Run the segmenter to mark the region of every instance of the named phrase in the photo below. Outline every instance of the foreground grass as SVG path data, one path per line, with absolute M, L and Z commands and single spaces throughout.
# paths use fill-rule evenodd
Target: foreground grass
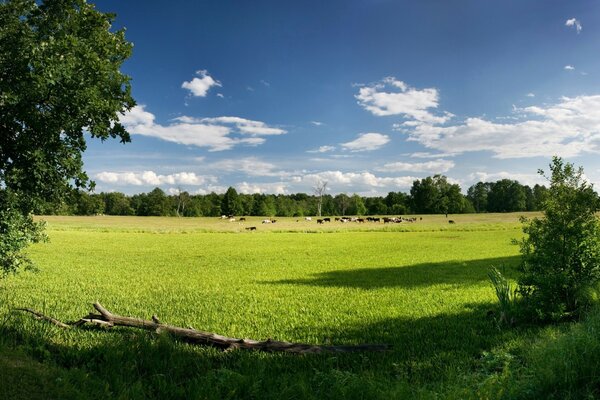
M 488 267 L 504 265 L 510 277 L 516 264 L 518 249 L 509 242 L 520 235 L 515 214 L 503 219 L 492 215 L 484 222 L 467 216 L 449 228 L 444 218 L 412 225 L 409 232 L 379 230 L 363 231 L 361 227 L 344 227 L 330 234 L 306 234 L 304 226 L 291 233 L 289 226 L 305 223 L 285 219 L 278 232 L 273 227 L 253 233 L 220 233 L 212 224 L 231 226 L 226 222 L 183 220 L 195 227 L 179 227 L 179 219 L 101 218 L 83 219 L 61 217 L 49 220 L 50 243 L 35 246 L 31 253 L 42 269 L 38 274 L 25 273 L 4 281 L 0 314 L 0 354 L 26 354 L 32 364 L 26 369 L 53 388 L 56 398 L 369 398 L 454 396 L 493 393 L 509 381 L 505 369 L 514 370 L 513 354 L 519 357 L 542 335 L 563 334 L 559 328 L 541 332 L 536 328 L 499 330 L 487 314 L 495 300 L 486 275 Z M 222 353 L 217 350 L 175 343 L 169 338 L 126 329 L 65 331 L 8 311 L 15 306 L 35 307 L 63 320 L 74 320 L 87 313 L 96 299 L 117 314 L 147 317 L 156 312 L 162 321 L 238 337 L 264 338 L 313 343 L 350 344 L 384 342 L 395 347 L 388 353 L 300 356 L 243 352 Z

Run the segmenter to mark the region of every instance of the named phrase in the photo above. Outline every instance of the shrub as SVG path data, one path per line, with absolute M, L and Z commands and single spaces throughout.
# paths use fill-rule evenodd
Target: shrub
M 0 277 L 4 277 L 9 274 L 17 272 L 20 269 L 33 269 L 33 264 L 23 251 L 29 244 L 45 240 L 46 237 L 43 232 L 44 228 L 43 222 L 35 222 L 31 215 L 23 215 L 20 211 L 8 207 L 4 209 L 0 209 Z
M 591 184 L 584 180 L 582 167 L 576 168 L 570 163 L 565 163 L 560 157 L 554 157 L 550 165 L 551 176 L 547 178 L 550 182 L 548 195 L 542 205 L 545 217 L 523 220 L 525 237 L 520 243 L 522 275 L 519 281 L 519 290 L 537 316 L 542 319 L 557 319 L 578 314 L 586 304 L 589 297 L 589 293 L 600 278 L 600 225 L 595 214 L 598 209 L 598 197 Z M 540 169 L 539 174 L 545 175 Z

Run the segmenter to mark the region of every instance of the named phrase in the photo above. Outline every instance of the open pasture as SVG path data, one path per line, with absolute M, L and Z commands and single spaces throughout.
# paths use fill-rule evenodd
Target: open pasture
M 60 396 L 92 387 L 96 392 L 85 396 L 125 398 L 386 398 L 404 395 L 427 397 L 456 385 L 469 387 L 468 377 L 479 372 L 484 354 L 522 345 L 534 335 L 527 329 L 499 330 L 487 312 L 494 309 L 495 296 L 486 276 L 490 266 L 504 267 L 510 277 L 518 261 L 518 249 L 510 240 L 521 236 L 517 215 L 501 215 L 451 216 L 457 223 L 449 226 L 444 216 L 423 216 L 423 222 L 396 225 L 334 224 L 317 227 L 316 223 L 286 219 L 264 228 L 250 219 L 245 224 L 259 226 L 257 232 L 247 232 L 234 223 L 213 219 L 142 218 L 130 217 L 47 217 L 50 242 L 34 246 L 30 252 L 41 270 L 36 273 L 27 272 L 3 281 L 0 325 L 5 343 L 24 346 L 38 360 L 61 368 L 61 383 L 54 386 Z M 8 311 L 13 307 L 33 307 L 67 322 L 90 312 L 91 303 L 98 300 L 114 313 L 149 318 L 154 312 L 165 323 L 220 333 L 228 336 L 328 344 L 391 343 L 394 350 L 384 353 L 333 354 L 300 356 L 237 351 L 223 353 L 215 349 L 196 347 L 130 329 L 65 331 Z

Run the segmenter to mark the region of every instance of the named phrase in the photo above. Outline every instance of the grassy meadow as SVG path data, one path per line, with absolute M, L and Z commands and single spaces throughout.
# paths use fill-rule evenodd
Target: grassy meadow
M 600 317 L 571 326 L 499 328 L 494 320 L 495 296 L 486 275 L 490 266 L 503 267 L 509 277 L 515 277 L 519 252 L 510 240 L 521 236 L 519 214 L 485 214 L 448 217 L 457 223 L 449 225 L 445 216 L 424 216 L 418 222 L 397 224 L 318 223 L 295 218 L 279 219 L 276 224 L 263 225 L 260 218 L 250 217 L 243 223 L 211 218 L 91 217 L 45 217 L 50 241 L 33 246 L 29 251 L 40 271 L 22 273 L 0 282 L 0 398 L 46 398 L 197 399 L 254 398 L 258 399 L 349 398 L 529 398 L 536 395 L 561 398 L 594 391 L 577 383 L 578 374 L 558 388 L 536 381 L 538 375 L 550 383 L 557 372 L 548 365 L 545 357 L 558 358 L 545 343 L 562 343 L 569 348 L 588 341 L 587 328 L 597 327 Z M 228 336 L 324 344 L 390 343 L 394 349 L 384 353 L 296 355 L 236 351 L 228 352 L 178 342 L 168 337 L 124 328 L 63 330 L 10 310 L 16 307 L 32 307 L 67 322 L 89 313 L 95 300 L 116 314 L 148 318 L 154 313 L 165 323 L 220 333 Z M 545 373 L 531 374 L 536 365 L 545 367 Z

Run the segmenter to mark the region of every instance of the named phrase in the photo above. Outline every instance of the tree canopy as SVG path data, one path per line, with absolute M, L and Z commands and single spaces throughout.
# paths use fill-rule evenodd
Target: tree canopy
M 86 148 L 85 134 L 98 139 L 118 138 L 122 142 L 130 141 L 129 134 L 119 122 L 119 114 L 136 105 L 131 95 L 130 78 L 119 71 L 121 64 L 131 55 L 132 45 L 125 40 L 124 30 L 110 31 L 114 15 L 99 12 L 83 0 L 47 0 L 40 3 L 33 0 L 6 0 L 0 2 L 0 134 L 0 186 L 16 194 L 22 208 L 28 212 L 35 200 L 61 197 L 71 187 L 88 187 L 89 180 L 82 168 L 82 153 Z
M 84 0 L 0 0 L 0 211 L 3 217 L 0 239 L 0 261 L 4 271 L 12 271 L 29 262 L 19 253 L 27 244 L 40 239 L 40 225 L 34 224 L 29 213 L 42 203 L 58 201 L 73 188 L 89 188 L 93 186 L 83 170 L 82 153 L 86 148 L 86 136 L 103 140 L 115 138 L 123 142 L 131 141 L 129 135 L 119 121 L 120 115 L 136 105 L 131 95 L 130 78 L 120 72 L 121 64 L 131 55 L 132 45 L 125 40 L 124 30 L 112 31 L 111 26 L 114 15 L 100 12 Z M 95 199 L 82 195 L 80 199 L 81 213 L 96 208 Z

